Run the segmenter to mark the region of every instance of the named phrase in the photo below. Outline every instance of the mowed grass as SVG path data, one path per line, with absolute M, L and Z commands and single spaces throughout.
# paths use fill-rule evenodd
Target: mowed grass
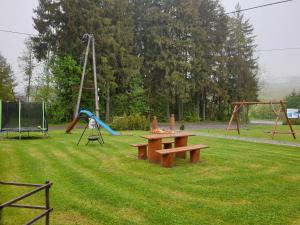
M 244 137 L 257 138 L 261 138 L 267 140 L 272 140 L 272 134 L 270 133 L 273 129 L 273 125 L 247 125 L 242 127 L 240 131 L 241 133 L 239 136 L 237 131 L 235 130 L 226 131 L 225 129 L 207 129 L 199 130 L 199 132 L 204 132 L 212 134 L 219 134 L 229 136 L 237 136 Z M 294 125 L 293 128 L 294 132 L 296 132 L 296 138 L 295 140 L 291 134 L 275 134 L 273 141 L 274 140 L 287 142 L 300 143 L 300 125 Z M 289 126 L 285 125 L 279 125 L 277 129 L 277 131 L 282 132 L 290 132 Z M 232 125 L 231 128 L 236 128 L 236 125 Z
M 128 144 L 144 142 L 139 136 L 144 132 L 134 132 L 134 136 L 113 136 L 105 135 L 105 145 L 101 146 L 95 143 L 85 147 L 85 138 L 79 147 L 75 146 L 81 131 L 77 131 L 69 136 L 62 131 L 50 132 L 49 139 L 12 140 L 0 140 L 0 180 L 33 183 L 43 183 L 46 179 L 55 183 L 51 189 L 51 206 L 55 209 L 51 215 L 51 223 L 60 225 L 79 224 L 87 225 L 92 224 L 170 224 L 195 225 L 208 224 L 300 224 L 300 148 L 296 148 L 200 137 L 193 137 L 189 138 L 189 144 L 203 143 L 209 145 L 209 149 L 203 150 L 201 157 L 202 162 L 192 165 L 186 160 L 176 160 L 176 166 L 171 169 L 165 169 L 156 164 L 150 164 L 146 161 L 136 160 L 137 151 Z M 7 208 L 2 211 L 0 224 L 10 225 L 23 224 L 41 211 L 23 209 Z M 0 201 L 4 202 L 28 190 L 29 188 L 0 186 Z M 21 202 L 28 204 L 43 204 L 43 193 Z

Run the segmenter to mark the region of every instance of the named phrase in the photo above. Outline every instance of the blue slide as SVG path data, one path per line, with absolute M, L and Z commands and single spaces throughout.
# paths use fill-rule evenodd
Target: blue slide
M 81 114 L 85 114 L 90 118 L 94 119 L 96 122 L 98 124 L 106 130 L 112 135 L 120 135 L 119 133 L 110 128 L 107 124 L 102 121 L 96 116 L 91 112 L 86 110 L 82 110 L 79 112 L 79 116 Z

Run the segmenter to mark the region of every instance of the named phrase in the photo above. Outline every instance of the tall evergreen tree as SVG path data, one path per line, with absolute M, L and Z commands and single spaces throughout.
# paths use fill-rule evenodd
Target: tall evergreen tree
M 257 58 L 255 55 L 256 44 L 255 43 L 255 37 L 253 33 L 254 30 L 248 19 L 245 19 L 243 15 L 239 11 L 240 7 L 238 4 L 236 7 L 237 12 L 234 16 L 230 18 L 228 25 L 229 29 L 229 34 L 227 43 L 227 47 L 226 51 L 228 60 L 228 65 L 227 65 L 229 76 L 229 85 L 230 101 L 251 100 L 257 100 L 258 95 L 258 69 Z

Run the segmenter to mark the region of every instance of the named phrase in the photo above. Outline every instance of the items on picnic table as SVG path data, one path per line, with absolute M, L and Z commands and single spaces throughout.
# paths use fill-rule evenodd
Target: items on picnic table
M 170 117 L 170 130 L 166 130 L 164 129 L 158 128 L 158 124 L 157 117 L 155 116 L 153 116 L 153 119 L 151 125 L 151 133 L 156 134 L 171 134 L 175 133 L 174 128 L 175 130 L 175 118 L 174 114 L 171 114 Z
M 200 150 L 209 147 L 205 145 L 195 145 L 187 146 L 188 138 L 190 136 L 194 136 L 194 134 L 187 132 L 177 132 L 170 134 L 153 134 L 142 136 L 144 138 L 148 140 L 148 143 L 138 144 L 133 144 L 134 147 L 138 147 L 138 158 L 146 160 L 147 158 L 150 163 L 161 163 L 162 167 L 170 168 L 174 165 L 175 157 L 186 158 L 186 152 L 190 152 L 190 162 L 195 163 L 199 162 L 200 158 Z M 161 141 L 166 138 L 174 138 L 174 141 L 167 141 L 163 142 Z M 174 147 L 171 146 L 174 142 Z

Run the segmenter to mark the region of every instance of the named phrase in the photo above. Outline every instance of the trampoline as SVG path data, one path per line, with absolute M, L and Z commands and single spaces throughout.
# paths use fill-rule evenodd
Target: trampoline
M 43 135 L 47 135 L 48 131 L 48 127 L 47 116 L 45 108 L 45 102 L 4 102 L 0 100 L 0 131 L 8 133 L 11 132 L 19 132 L 19 138 L 21 138 L 21 133 L 26 132 L 33 132 L 42 132 Z

